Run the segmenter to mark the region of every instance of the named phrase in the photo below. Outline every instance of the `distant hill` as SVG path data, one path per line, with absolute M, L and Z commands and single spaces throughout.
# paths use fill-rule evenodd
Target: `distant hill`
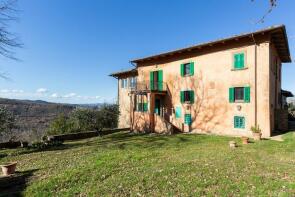
M 0 106 L 4 106 L 13 113 L 16 117 L 16 123 L 17 129 L 14 129 L 12 134 L 17 140 L 21 140 L 32 141 L 40 139 L 45 133 L 50 123 L 57 115 L 62 113 L 64 114 L 68 114 L 77 107 L 88 108 L 98 108 L 103 104 L 97 103 L 99 104 L 73 104 L 53 103 L 40 100 L 22 100 L 12 99 L 0 98 Z M 0 141 L 7 141 L 12 136 L 0 136 Z

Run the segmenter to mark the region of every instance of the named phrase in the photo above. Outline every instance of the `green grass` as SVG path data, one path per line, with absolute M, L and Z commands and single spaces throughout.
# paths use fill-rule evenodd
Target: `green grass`
M 26 180 L 26 185 L 20 188 L 25 196 L 163 196 L 295 196 L 295 137 L 293 133 L 286 134 L 284 142 L 265 140 L 247 145 L 241 145 L 240 139 L 226 137 L 203 135 L 188 135 L 182 134 L 171 136 L 141 135 L 122 133 L 117 133 L 111 135 L 67 143 L 63 146 L 58 148 L 41 152 L 30 152 L 24 149 L 8 150 L 0 150 L 0 163 L 8 161 L 18 161 L 18 170 L 23 173 L 32 172 Z M 229 140 L 237 140 L 239 147 L 235 149 L 230 149 L 228 144 Z M 5 195 L 8 190 L 0 193 L 0 195 Z

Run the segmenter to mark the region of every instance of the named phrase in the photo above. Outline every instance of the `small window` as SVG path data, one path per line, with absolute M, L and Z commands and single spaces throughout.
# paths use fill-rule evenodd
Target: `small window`
M 185 65 L 184 63 L 184 75 L 187 76 L 185 75 L 190 75 L 190 63 L 186 63 Z
M 231 87 L 233 88 L 229 88 L 229 101 L 230 103 L 241 102 L 250 103 L 250 87 Z
M 137 103 L 137 107 L 136 111 L 143 112 L 147 112 L 148 110 L 148 104 L 146 103 Z
M 244 129 L 245 127 L 245 118 L 241 116 L 234 116 L 234 128 Z
M 181 64 L 180 66 L 181 76 L 193 76 L 194 74 L 194 62 L 190 62 L 190 63 Z
M 234 69 L 243 69 L 245 66 L 245 57 L 244 53 L 237 53 L 235 54 L 234 55 Z
M 244 101 L 244 87 L 236 87 L 234 90 L 235 94 L 234 98 L 236 102 L 237 101 Z
M 184 119 L 184 123 L 188 125 L 191 125 L 192 119 L 191 118 L 191 114 L 185 114 Z
M 135 88 L 136 86 L 136 77 L 131 77 L 130 80 L 130 86 L 131 88 Z
M 184 102 L 190 102 L 191 101 L 190 96 L 190 91 L 184 91 Z
M 180 93 L 180 97 L 181 103 L 189 103 L 193 104 L 194 102 L 194 91 L 190 90 L 185 90 L 187 91 L 181 91 Z
M 126 87 L 125 83 L 125 79 L 121 79 L 121 88 L 125 88 Z

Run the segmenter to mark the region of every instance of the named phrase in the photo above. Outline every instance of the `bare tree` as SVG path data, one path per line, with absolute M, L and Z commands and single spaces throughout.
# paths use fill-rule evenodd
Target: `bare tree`
M 14 60 L 18 60 L 15 56 L 14 49 L 22 47 L 22 44 L 16 34 L 13 33 L 8 30 L 10 25 L 12 21 L 17 21 L 18 19 L 17 15 L 18 11 L 16 7 L 17 0 L 0 0 L 0 55 Z M 6 73 L 0 73 L 0 77 L 5 79 L 9 79 L 8 78 Z
M 277 0 L 268 0 L 269 2 L 270 7 L 269 8 L 267 12 L 256 22 L 256 24 L 260 23 L 264 23 L 264 21 L 267 15 L 271 13 L 273 9 L 277 6 Z M 250 0 L 253 2 L 256 0 Z

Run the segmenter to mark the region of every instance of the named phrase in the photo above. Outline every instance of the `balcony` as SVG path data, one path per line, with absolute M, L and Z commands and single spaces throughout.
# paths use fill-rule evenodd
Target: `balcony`
M 167 91 L 167 84 L 165 82 L 149 81 L 139 81 L 131 88 L 131 92 L 163 92 Z

